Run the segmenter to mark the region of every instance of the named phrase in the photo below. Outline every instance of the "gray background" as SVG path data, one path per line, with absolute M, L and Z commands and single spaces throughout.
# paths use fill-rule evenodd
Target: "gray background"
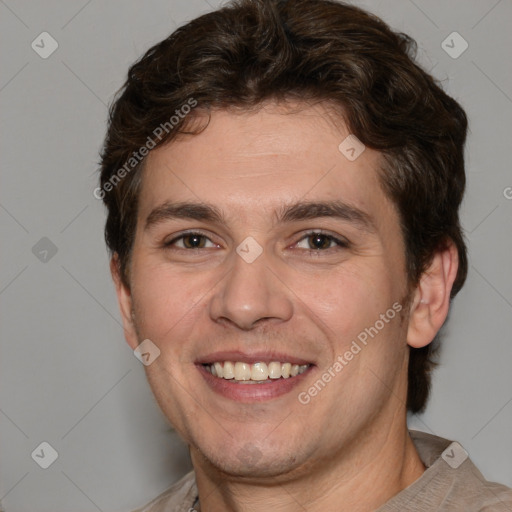
M 102 235 L 104 215 L 101 203 L 93 197 L 99 151 L 105 131 L 106 107 L 123 82 L 129 64 L 182 23 L 219 5 L 214 0 L 129 2 L 89 0 L 57 1 L 0 0 L 0 41 L 2 65 L 0 84 L 2 183 L 0 195 L 0 223 L 2 246 L 0 285 L 2 347 L 0 411 L 1 447 L 0 499 L 8 512 L 126 511 L 149 501 L 189 468 L 186 450 L 162 417 L 145 380 L 143 368 L 124 341 Z M 510 170 L 512 71 L 510 64 L 512 5 L 511 0 L 451 1 L 414 0 L 367 1 L 357 3 L 383 17 L 392 27 L 407 32 L 419 42 L 421 61 L 467 109 L 471 124 L 467 153 L 468 190 L 462 215 L 470 251 L 470 272 L 467 284 L 455 301 L 445 337 L 442 363 L 435 376 L 432 400 L 425 414 L 410 419 L 410 426 L 460 441 L 486 477 L 512 486 L 512 331 L 511 216 L 512 177 Z M 47 469 L 40 469 L 30 454 L 44 440 L 58 451 L 58 459 Z M 30 46 L 43 30 L 49 32 L 60 46 L 48 59 L 42 59 Z M 455 30 L 469 43 L 469 48 L 455 60 L 440 45 Z M 43 236 L 51 240 L 58 252 L 53 254 Z

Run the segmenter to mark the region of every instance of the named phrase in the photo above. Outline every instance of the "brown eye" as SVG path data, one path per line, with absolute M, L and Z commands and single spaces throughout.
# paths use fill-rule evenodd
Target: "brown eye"
M 201 248 L 205 246 L 205 238 L 203 235 L 195 234 L 188 234 L 182 237 L 183 241 L 183 245 L 187 248 Z
M 181 235 L 164 244 L 165 247 L 171 249 L 200 249 L 205 248 L 208 242 L 211 244 L 210 247 L 214 247 L 215 245 L 209 238 L 204 235 L 200 233 L 192 232 L 184 233 Z
M 312 252 L 326 251 L 330 249 L 348 247 L 348 242 L 339 239 L 331 235 L 319 232 L 310 232 L 297 243 L 297 246 Z M 304 244 L 304 240 L 306 243 L 306 247 L 300 244 Z
M 321 234 L 313 234 L 308 236 L 308 241 L 312 249 L 328 249 L 332 241 L 331 237 Z

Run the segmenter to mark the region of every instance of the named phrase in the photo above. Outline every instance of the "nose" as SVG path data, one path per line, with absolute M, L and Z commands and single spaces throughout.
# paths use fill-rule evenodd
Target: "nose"
M 235 253 L 233 253 L 231 267 L 224 279 L 220 283 L 210 301 L 209 311 L 211 319 L 218 323 L 227 323 L 236 325 L 239 329 L 250 330 L 259 322 L 266 320 L 270 322 L 284 322 L 290 319 L 293 313 L 293 305 L 290 298 L 291 293 L 282 280 L 276 276 L 277 272 L 269 267 L 269 261 L 264 252 L 254 261 L 249 263 Z

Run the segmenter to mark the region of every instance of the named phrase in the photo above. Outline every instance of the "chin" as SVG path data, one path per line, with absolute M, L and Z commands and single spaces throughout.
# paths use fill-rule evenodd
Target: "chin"
M 249 479 L 256 478 L 259 480 L 267 478 L 273 478 L 293 472 L 301 465 L 296 454 L 277 452 L 273 448 L 266 446 L 261 449 L 249 442 L 247 443 L 241 443 L 239 448 L 233 446 L 228 450 L 224 447 L 219 450 L 206 449 L 200 453 L 209 461 L 209 463 L 222 473 L 231 477 Z

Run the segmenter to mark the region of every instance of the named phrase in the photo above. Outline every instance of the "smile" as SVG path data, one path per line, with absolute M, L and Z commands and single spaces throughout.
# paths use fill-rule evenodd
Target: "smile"
M 254 353 L 250 355 L 235 351 L 236 352 L 219 352 L 202 357 L 195 365 L 204 380 L 205 384 L 216 394 L 229 400 L 244 403 L 252 403 L 272 400 L 288 394 L 301 385 L 301 382 L 311 374 L 317 366 L 313 363 L 284 354 Z
M 233 380 L 240 383 L 249 384 L 269 382 L 273 380 L 282 379 L 288 379 L 304 373 L 311 365 L 307 364 L 302 365 L 285 362 L 273 361 L 269 363 L 259 362 L 252 364 L 241 362 L 223 361 L 225 362 L 217 362 L 209 364 L 204 364 L 205 369 L 211 373 L 215 377 L 227 380 Z

